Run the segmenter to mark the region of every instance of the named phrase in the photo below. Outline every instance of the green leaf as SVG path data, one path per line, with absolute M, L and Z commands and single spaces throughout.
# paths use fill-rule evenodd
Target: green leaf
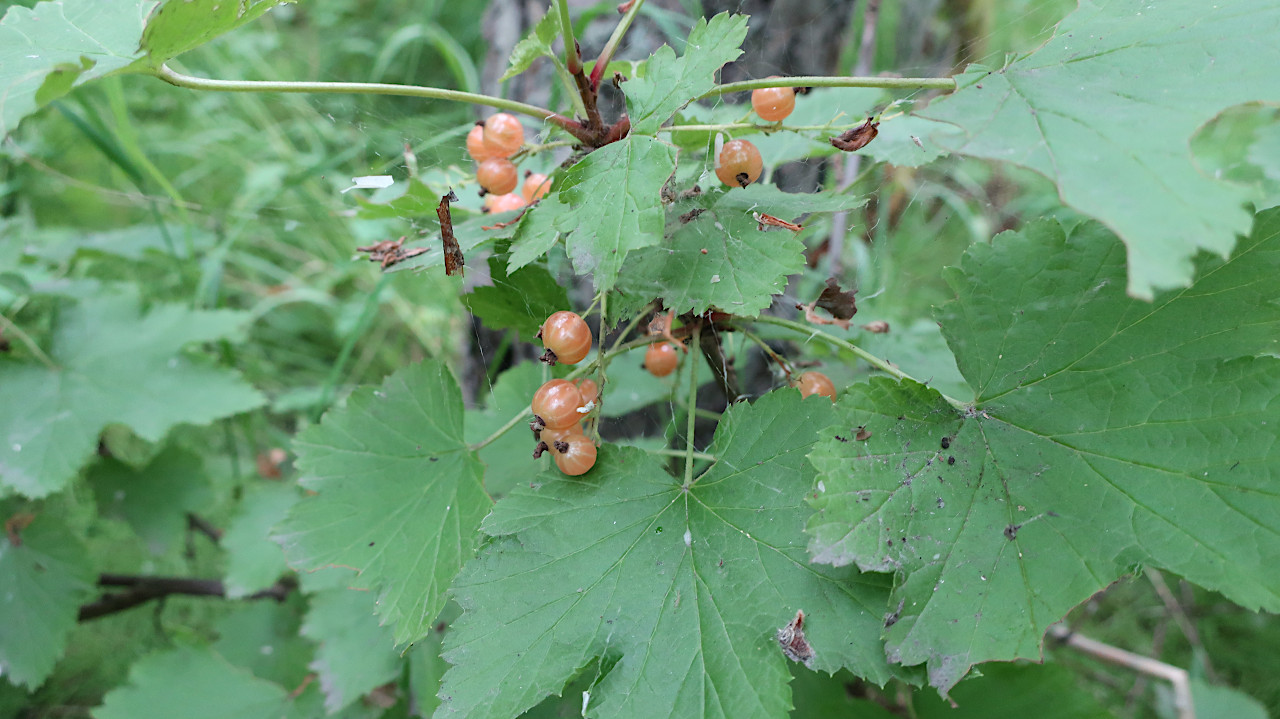
M 499 78 L 499 82 L 503 82 L 524 72 L 540 57 L 554 57 L 552 43 L 559 34 L 559 14 L 553 4 L 529 33 L 516 44 L 511 53 L 508 70 Z
M 260 406 L 264 398 L 232 371 L 215 366 L 204 357 L 181 351 L 188 345 L 230 337 L 241 331 L 249 319 L 248 313 L 229 311 L 195 311 L 176 305 L 155 305 L 143 316 L 136 295 L 104 295 L 69 308 L 60 314 L 49 354 L 60 369 L 50 369 L 42 365 L 0 360 L 0 407 L 24 407 L 22 414 L 0 413 L 0 485 L 34 498 L 61 490 L 95 452 L 99 433 L 110 423 L 126 424 L 145 441 L 160 441 L 178 423 L 204 424 Z
M 439 618 L 434 631 L 423 640 L 414 644 L 407 653 L 409 689 L 413 696 L 417 707 L 417 717 L 431 717 L 440 703 L 438 695 L 442 678 L 449 665 L 441 657 L 443 642 L 443 634 L 456 619 L 459 613 L 457 605 L 451 602 Z
M 284 603 L 269 601 L 238 602 L 230 612 L 217 620 L 214 630 L 218 639 L 212 646 L 213 650 L 236 666 L 250 670 L 257 677 L 287 687 L 297 687 L 305 681 L 313 654 L 313 644 L 299 635 L 300 620 L 298 607 L 303 603 L 299 594 L 294 594 Z
M 1198 282 L 1188 290 L 1164 294 L 1152 305 L 1125 296 L 1124 247 L 1101 226 L 1089 222 L 1068 233 L 1051 220 L 973 247 L 948 278 L 957 296 L 938 316 L 961 372 L 976 394 L 976 407 L 962 413 L 919 384 L 878 379 L 852 388 L 839 400 L 842 422 L 811 454 L 822 478 L 809 529 L 816 561 L 898 574 L 890 608 L 896 621 L 886 631 L 889 659 L 908 665 L 927 663 L 932 684 L 946 692 L 978 661 L 1037 658 L 1045 628 L 1138 563 L 1164 567 L 1250 608 L 1280 609 L 1280 505 L 1273 486 L 1280 475 L 1280 359 L 1280 334 L 1280 211 L 1268 211 L 1229 261 L 1201 256 Z M 847 441 L 849 429 L 861 425 L 873 434 L 867 442 Z
M 1081 0 L 1080 8 L 1060 24 L 1054 38 L 1041 48 L 997 71 L 975 65 L 956 80 L 961 90 L 930 105 L 925 116 L 962 127 L 964 135 L 938 138 L 944 147 L 963 154 L 1014 163 L 1040 172 L 1055 182 L 1065 203 L 1104 222 L 1122 238 L 1128 250 L 1128 291 L 1134 296 L 1150 300 L 1156 290 L 1190 285 L 1193 277 L 1193 258 L 1200 249 L 1228 256 L 1236 234 L 1249 231 L 1250 216 L 1244 204 L 1257 196 L 1257 189 L 1221 182 L 1202 172 L 1194 163 L 1188 142 L 1197 128 L 1229 106 L 1252 101 L 1280 102 L 1280 77 L 1272 69 L 1280 64 L 1280 6 L 1270 0 L 1243 0 L 1211 6 L 1187 2 L 1152 5 L 1135 0 Z
M 958 685 L 952 693 L 954 704 L 922 692 L 914 697 L 913 706 L 919 719 L 1023 719 L 1032 715 L 1040 719 L 1110 719 L 1115 716 L 1086 692 L 1080 690 L 1079 680 L 1074 673 L 1061 665 L 994 664 L 983 667 L 983 676 L 970 679 Z
M 726 63 L 736 60 L 741 54 L 740 48 L 747 32 L 747 16 L 722 13 L 709 20 L 701 17 L 690 33 L 684 54 L 678 59 L 670 46 L 665 45 L 657 50 L 646 64 L 644 75 L 627 82 L 624 88 L 634 133 L 652 133 L 680 109 L 715 86 L 715 72 Z
M 90 472 L 89 481 L 95 493 L 100 514 L 125 520 L 145 542 L 152 554 L 163 554 L 184 535 L 187 525 L 187 514 L 208 505 L 211 498 L 208 481 L 200 456 L 176 446 L 170 446 L 157 456 L 144 468 L 136 470 L 112 458 L 98 464 Z
M 269 586 L 288 570 L 284 554 L 278 544 L 269 538 L 272 528 L 284 520 L 293 506 L 300 498 L 296 488 L 290 485 L 272 482 L 264 482 L 250 489 L 240 504 L 242 511 L 227 527 L 220 543 L 227 555 L 224 583 L 229 598 L 244 597 Z
M 680 203 L 671 211 L 679 218 L 672 239 L 664 246 L 641 250 L 630 259 L 619 282 L 620 290 L 642 302 L 660 296 L 667 307 L 679 313 L 690 311 L 701 313 L 712 307 L 738 315 L 751 316 L 770 305 L 773 297 L 785 289 L 787 276 L 801 271 L 805 264 L 804 245 L 792 231 L 776 228 L 761 229 L 753 214 L 761 212 L 791 220 L 804 213 L 859 207 L 866 199 L 830 194 L 793 194 L 780 191 L 774 186 L 752 186 L 723 192 L 711 192 L 689 203 Z M 689 219 L 688 212 L 699 213 Z
M 482 528 L 494 537 L 458 577 L 453 590 L 465 613 L 445 636 L 446 658 L 453 666 L 445 675 L 437 717 L 511 717 L 558 692 L 584 667 L 599 659 L 608 672 L 595 684 L 588 714 L 599 717 L 784 717 L 790 707 L 786 661 L 774 634 L 803 609 L 815 668 L 829 672 L 844 666 L 880 684 L 891 676 L 878 639 L 887 585 L 875 576 L 809 565 L 803 545 L 804 498 L 812 476 L 803 459 L 818 430 L 833 418 L 830 402 L 802 401 L 795 391 L 766 394 L 754 406 L 734 405 L 726 415 L 709 450 L 719 461 L 687 490 L 663 470 L 663 463 L 638 450 L 605 445 L 593 470 L 579 479 L 548 472 L 533 488 L 521 487 L 499 503 Z
M 861 151 L 878 161 L 901 167 L 919 167 L 927 164 L 946 154 L 946 150 L 941 144 L 949 135 L 956 136 L 958 131 L 954 126 L 919 116 L 905 115 L 880 123 L 876 138 Z
M 566 172 L 558 190 L 561 201 L 572 208 L 556 217 L 556 228 L 568 234 L 566 249 L 578 274 L 592 275 L 598 289 L 605 292 L 612 287 L 629 251 L 661 243 L 663 237 L 664 213 L 661 201 L 661 189 L 674 172 L 676 150 L 652 137 L 633 135 L 590 153 Z
M 484 467 L 463 439 L 463 404 L 458 384 L 442 363 L 431 361 L 407 367 L 388 377 L 379 388 L 357 389 L 343 409 L 330 412 L 321 423 L 301 433 L 295 441 L 302 485 L 319 493 L 297 503 L 277 531 L 292 566 L 303 571 L 339 565 L 357 570 L 354 587 L 376 591 L 378 615 L 393 625 L 396 643 L 410 642 L 426 634 L 444 604 L 444 591 L 476 544 L 476 529 L 491 505 L 482 485 Z
M 489 259 L 489 274 L 493 284 L 476 288 L 461 298 L 466 307 L 491 329 L 515 329 L 525 341 L 532 341 L 546 319 L 553 313 L 570 305 L 565 287 L 558 283 L 548 270 L 540 266 L 525 267 L 507 276 L 506 260 L 496 256 Z
M 143 72 L 156 68 L 175 56 L 200 45 L 261 15 L 282 0 L 244 0 L 235 3 L 218 0 L 168 0 L 157 10 L 156 0 L 122 0 L 106 3 L 95 0 L 56 0 L 37 4 L 34 8 L 10 7 L 0 22 L 0 138 L 12 131 L 24 117 L 87 81 L 116 72 Z
M 129 684 L 110 691 L 92 714 L 95 719 L 143 719 L 171 717 L 177 712 L 190 719 L 278 719 L 284 715 L 289 703 L 286 691 L 278 685 L 256 678 L 247 671 L 234 666 L 208 648 L 182 647 L 174 650 L 151 654 L 134 664 L 129 673 Z
M 340 588 L 323 591 L 312 596 L 310 609 L 301 629 L 302 635 L 320 644 L 311 667 L 317 674 L 325 695 L 325 707 L 330 714 L 342 709 L 377 687 L 395 679 L 400 671 L 400 660 L 389 628 L 380 626 L 374 613 L 374 597 L 369 593 Z
M 163 5 L 148 17 L 140 48 L 146 52 L 148 64 L 157 67 L 177 56 L 257 18 L 284 0 L 242 0 L 232 3 L 221 0 L 166 0 Z
M 88 552 L 57 518 L 47 515 L 37 515 L 28 527 L 19 531 L 20 545 L 12 544 L 6 534 L 0 532 L 0 587 L 4 587 L 4 601 L 0 601 L 0 675 L 12 683 L 25 685 L 34 691 L 45 680 L 64 651 L 68 633 L 76 624 L 79 605 L 91 597 L 95 574 L 88 561 Z
M 158 3 L 154 0 L 122 0 L 105 4 L 96 0 L 60 0 L 40 3 L 31 9 L 18 5 L 10 6 L 0 21 L 0 138 L 13 131 L 24 117 L 67 92 L 74 86 L 125 68 L 136 59 L 145 17 Z
M 1233 688 L 1211 685 L 1199 680 L 1191 679 L 1190 685 L 1195 715 L 1198 719 L 1268 719 L 1269 714 L 1266 708 L 1254 698 Z
M 554 246 L 560 235 L 556 228 L 560 216 L 569 211 L 569 207 L 559 202 L 558 193 L 554 193 L 541 200 L 527 211 L 515 228 L 508 261 L 507 272 L 513 273 L 542 257 Z
M 469 443 L 479 443 L 503 426 L 517 413 L 523 412 L 530 421 L 533 414 L 528 410 L 532 396 L 543 383 L 542 366 L 539 362 L 524 362 L 502 373 L 486 394 L 482 389 L 478 398 L 484 402 L 484 410 L 468 410 L 464 418 L 465 436 Z M 485 465 L 486 489 L 495 496 L 505 493 L 517 484 L 527 484 L 540 471 L 540 464 L 531 457 L 535 444 L 532 434 L 525 425 L 519 425 L 481 449 L 478 456 Z

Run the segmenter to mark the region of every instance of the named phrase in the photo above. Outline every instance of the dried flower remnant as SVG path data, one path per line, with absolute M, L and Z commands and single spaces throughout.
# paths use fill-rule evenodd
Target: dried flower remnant
M 815 654 L 813 649 L 806 639 L 803 627 L 805 616 L 803 610 L 798 610 L 793 620 L 783 627 L 777 630 L 777 639 L 785 656 L 793 661 L 802 663 L 811 668 Z
M 836 137 L 830 139 L 830 143 L 835 147 L 846 152 L 851 152 L 861 149 L 871 142 L 878 134 L 878 121 L 874 122 L 869 118 L 861 125 L 851 129 Z
M 757 212 L 753 212 L 753 218 L 758 222 L 758 230 L 764 231 L 766 226 L 783 228 L 797 233 L 803 230 L 803 226 L 799 224 L 786 221 L 770 215 Z
M 393 265 L 415 256 L 426 253 L 426 249 L 421 247 L 405 249 L 402 246 L 405 240 L 404 235 L 397 240 L 384 240 L 369 246 L 357 247 L 357 251 L 367 253 L 370 261 L 380 262 L 383 270 Z
M 464 273 L 465 259 L 458 242 L 454 234 L 449 203 L 459 201 L 456 195 L 451 189 L 448 194 L 442 196 L 436 211 L 440 223 L 443 246 L 445 271 L 447 276 Z

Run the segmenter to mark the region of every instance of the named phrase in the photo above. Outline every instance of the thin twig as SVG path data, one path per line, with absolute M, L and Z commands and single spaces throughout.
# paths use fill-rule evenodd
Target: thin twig
M 590 78 L 590 86 L 594 89 L 598 89 L 600 82 L 604 73 L 623 37 L 646 0 L 633 0 L 604 46 L 592 70 Z
M 189 530 L 198 532 L 206 536 L 215 543 L 219 543 L 224 533 L 222 529 L 218 528 L 206 519 L 194 513 L 188 512 L 186 516 Z
M 1207 679 L 1213 682 L 1219 681 L 1217 674 L 1211 666 L 1208 653 L 1205 649 L 1196 627 L 1188 615 L 1183 605 L 1173 594 L 1161 573 L 1155 569 L 1147 568 L 1144 573 L 1147 578 L 1164 604 L 1170 615 L 1177 624 L 1189 643 L 1197 652 L 1203 662 Z
M 97 583 L 104 587 L 128 587 L 125 591 L 106 594 L 97 601 L 83 605 L 79 609 L 78 620 L 84 622 L 126 610 L 153 600 L 176 594 L 190 596 L 204 596 L 226 598 L 226 589 L 221 581 L 212 579 L 161 577 L 103 574 Z M 293 578 L 284 578 L 266 589 L 243 598 L 252 600 L 268 598 L 282 602 L 297 586 Z
M 1101 660 L 1153 677 L 1168 681 L 1173 687 L 1174 703 L 1178 719 L 1195 719 L 1195 713 L 1191 695 L 1188 672 L 1184 669 L 1177 667 L 1103 643 L 1073 632 L 1066 626 L 1059 624 L 1050 628 L 1049 635 L 1065 645 Z
M 867 0 L 863 15 L 863 23 L 858 56 L 854 70 L 854 76 L 865 76 L 870 74 L 876 48 L 877 26 L 880 0 Z M 831 230 L 827 253 L 828 265 L 828 277 L 838 277 L 842 270 L 842 265 L 844 242 L 848 227 L 848 210 L 842 209 L 833 214 Z M 837 193 L 841 193 L 851 186 L 858 177 L 861 165 L 862 155 L 857 153 L 842 153 L 839 160 L 843 162 L 837 187 Z
M 954 78 L 925 78 L 917 77 L 909 78 L 875 77 L 791 76 L 785 77 L 756 79 L 718 85 L 696 99 L 704 99 L 734 92 L 741 92 L 774 87 L 860 87 L 894 89 L 932 89 L 954 91 L 957 86 Z
M 696 416 L 697 398 L 697 362 L 691 358 L 687 363 L 689 368 L 689 394 L 687 410 L 686 437 L 686 445 L 685 449 L 686 457 L 684 479 L 684 487 L 690 487 L 693 482 L 694 449 Z M 699 324 L 693 327 L 693 342 L 698 344 L 701 332 L 701 325 Z

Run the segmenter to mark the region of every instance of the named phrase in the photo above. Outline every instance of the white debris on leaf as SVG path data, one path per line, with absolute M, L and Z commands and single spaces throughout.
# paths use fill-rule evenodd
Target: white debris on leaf
M 374 176 L 352 177 L 353 186 L 347 188 L 341 191 L 343 195 L 353 189 L 380 189 L 390 187 L 394 182 L 392 176 L 388 175 L 378 175 Z
M 686 529 L 683 536 L 684 542 L 688 548 L 689 546 L 690 548 L 692 539 L 691 532 L 690 530 Z

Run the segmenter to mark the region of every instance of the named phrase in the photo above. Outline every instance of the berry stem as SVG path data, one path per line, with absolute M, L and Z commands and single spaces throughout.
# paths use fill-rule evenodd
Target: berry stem
M 686 363 L 689 369 L 689 394 L 688 398 L 686 436 L 684 486 L 686 488 L 690 487 L 693 482 L 694 456 L 695 452 L 694 448 L 697 399 L 697 362 L 691 360 Z M 700 342 L 701 324 L 694 326 L 692 343 L 696 344 Z
M 511 100 L 476 93 L 421 86 L 384 83 L 281 81 L 236 81 L 200 78 L 180 73 L 165 65 L 154 72 L 157 77 L 173 85 L 190 89 L 229 92 L 262 92 L 332 94 L 362 94 L 398 96 L 445 100 L 490 106 L 498 109 L 522 114 L 553 123 L 581 141 L 588 142 L 594 137 L 579 122 L 544 108 Z
M 698 452 L 690 452 L 686 450 L 682 450 L 665 448 L 656 448 L 652 449 L 644 449 L 648 453 L 666 456 L 683 457 L 691 457 L 695 460 L 704 461 L 717 461 L 718 459 L 715 455 Z
M 844 339 L 835 336 L 804 323 L 766 315 L 761 315 L 753 321 L 783 327 L 827 342 L 832 345 L 849 351 L 875 367 L 899 380 L 909 380 L 922 384 L 926 384 L 905 373 L 885 360 L 874 355 Z M 966 410 L 972 407 L 973 403 L 959 400 L 944 394 L 939 393 L 945 401 L 957 409 Z
M 917 78 L 867 77 L 794 76 L 790 77 L 765 78 L 724 84 L 715 87 L 696 99 L 704 99 L 729 93 L 776 87 L 860 87 L 894 89 L 931 89 L 954 91 L 957 87 L 954 78 Z
M 582 72 L 581 57 L 574 34 L 567 4 L 567 0 L 555 0 L 559 16 L 565 51 L 565 64 L 570 74 L 576 75 Z
M 590 85 L 593 90 L 598 90 L 600 82 L 607 67 L 621 40 L 634 20 L 645 0 L 633 0 L 609 38 L 597 59 L 590 76 Z

